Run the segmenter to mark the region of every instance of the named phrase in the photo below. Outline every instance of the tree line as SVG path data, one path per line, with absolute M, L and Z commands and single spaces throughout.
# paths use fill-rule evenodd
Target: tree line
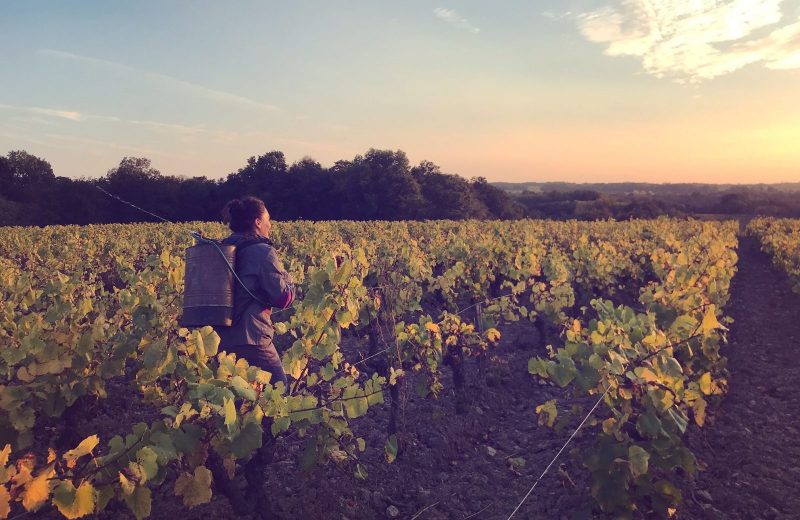
M 244 195 L 261 196 L 275 220 L 326 220 L 339 219 L 362 220 L 443 219 L 511 219 L 525 217 L 525 208 L 504 191 L 491 185 L 483 178 L 467 180 L 457 175 L 443 173 L 437 165 L 427 160 L 411 167 L 405 152 L 372 149 L 348 161 L 342 160 L 327 168 L 308 156 L 290 165 L 281 151 L 272 151 L 260 156 L 249 158 L 243 167 L 219 180 L 199 176 L 189 178 L 163 174 L 153 167 L 148 158 L 125 157 L 102 177 L 73 179 L 56 175 L 48 161 L 23 151 L 13 151 L 0 158 L 0 225 L 47 225 L 153 221 L 158 220 L 108 197 L 97 187 L 172 221 L 218 220 L 223 206 L 228 200 Z
M 371 149 L 364 154 L 324 167 L 309 156 L 288 165 L 283 152 L 273 151 L 249 158 L 244 166 L 220 179 L 166 175 L 154 168 L 148 158 L 125 157 L 102 177 L 73 179 L 56 175 L 48 161 L 23 151 L 12 151 L 0 159 L 0 225 L 80 224 L 153 221 L 158 220 L 105 195 L 99 188 L 172 221 L 217 220 L 226 201 L 246 194 L 262 197 L 275 220 L 320 220 L 497 219 L 535 218 L 592 220 L 613 218 L 618 220 L 704 214 L 800 216 L 800 198 L 795 191 L 762 186 L 727 187 L 658 185 L 658 194 L 639 191 L 615 193 L 565 184 L 565 189 L 506 191 L 480 177 L 468 180 L 457 175 L 444 173 L 434 162 L 424 161 L 412 166 L 403 151 Z

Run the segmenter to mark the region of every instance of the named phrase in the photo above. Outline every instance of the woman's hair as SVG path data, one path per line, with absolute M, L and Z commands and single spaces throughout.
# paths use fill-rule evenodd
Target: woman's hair
M 254 220 L 262 216 L 267 210 L 263 201 L 255 197 L 250 196 L 246 196 L 238 199 L 233 199 L 226 204 L 222 211 L 223 220 L 233 232 L 245 232 L 252 231 L 254 226 Z

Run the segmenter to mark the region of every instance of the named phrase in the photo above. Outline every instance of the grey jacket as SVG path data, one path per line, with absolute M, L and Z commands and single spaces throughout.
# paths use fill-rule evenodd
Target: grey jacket
M 291 277 L 283 268 L 274 248 L 267 239 L 262 243 L 257 243 L 236 251 L 236 260 L 235 271 L 249 291 L 268 306 L 266 307 L 254 299 L 235 281 L 233 325 L 229 327 L 214 327 L 221 340 L 220 349 L 241 345 L 270 345 L 274 334 L 274 329 L 271 319 L 271 307 L 286 308 L 290 306 L 294 298 L 294 290 Z M 224 244 L 238 245 L 259 237 L 252 234 L 235 233 L 223 240 Z

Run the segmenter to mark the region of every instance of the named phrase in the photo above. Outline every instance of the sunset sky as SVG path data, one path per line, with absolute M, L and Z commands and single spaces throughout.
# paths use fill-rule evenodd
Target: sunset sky
M 613 182 L 617 181 L 738 183 L 800 181 L 800 0 L 604 0 L 396 2 L 362 1 L 223 2 L 215 1 L 45 1 L 11 0 L 3 2 L 0 17 L 0 155 L 19 148 L 49 160 L 58 176 L 101 176 L 124 156 L 147 156 L 162 173 L 220 178 L 244 165 L 249 156 L 282 149 L 291 163 L 307 154 L 327 166 L 372 148 L 404 149 L 413 163 L 427 158 L 447 172 L 497 181 L 536 181 Z

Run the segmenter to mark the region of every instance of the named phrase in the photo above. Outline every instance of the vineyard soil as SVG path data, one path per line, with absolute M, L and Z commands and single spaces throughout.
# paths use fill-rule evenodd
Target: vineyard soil
M 800 296 L 792 292 L 785 275 L 772 267 L 768 258 L 753 239 L 741 237 L 739 270 L 733 281 L 728 311 L 735 320 L 729 337 L 730 343 L 722 349 L 727 357 L 731 388 L 719 407 L 712 413 L 713 423 L 702 429 L 694 429 L 690 436 L 690 448 L 709 468 L 699 476 L 695 489 L 684 489 L 687 500 L 684 518 L 743 519 L 800 519 L 800 496 L 797 492 L 800 473 L 800 359 L 797 352 L 800 339 Z

